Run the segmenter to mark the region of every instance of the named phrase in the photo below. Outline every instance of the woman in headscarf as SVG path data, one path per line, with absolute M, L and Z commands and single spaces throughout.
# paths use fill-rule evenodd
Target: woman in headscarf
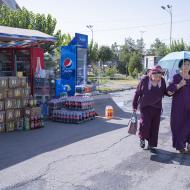
M 190 73 L 189 75 L 190 69 L 190 60 L 186 59 L 179 61 L 179 63 L 180 73 L 175 75 L 174 74 L 173 80 L 169 85 L 167 89 L 167 90 L 169 94 L 173 94 L 172 102 L 171 115 L 171 127 L 172 133 L 173 147 L 177 150 L 182 153 L 186 153 L 186 147 L 189 152 L 190 150 Z
M 163 75 L 163 71 L 161 67 L 160 66 L 156 66 L 150 70 L 147 76 L 143 77 L 138 85 L 138 86 L 135 93 L 133 101 L 133 109 L 135 113 L 139 105 L 140 109 L 140 113 L 141 117 L 140 122 L 140 128 L 139 132 L 140 142 L 141 149 L 145 147 L 145 140 L 149 141 L 148 142 L 148 149 L 154 149 L 154 147 L 157 147 L 158 139 L 158 135 L 160 122 L 160 118 L 162 110 L 162 99 L 166 92 L 166 85 L 165 81 L 162 76 Z

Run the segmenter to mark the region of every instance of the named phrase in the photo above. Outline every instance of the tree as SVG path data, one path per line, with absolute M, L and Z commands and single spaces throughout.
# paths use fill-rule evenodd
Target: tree
M 142 70 L 141 57 L 142 56 L 138 53 L 134 52 L 132 55 L 131 57 L 130 55 L 128 70 L 130 75 L 134 77 L 138 75 L 138 72 L 139 74 Z
M 54 36 L 57 38 L 57 42 L 55 44 L 56 49 L 56 53 L 60 54 L 60 47 L 63 46 L 68 45 L 71 40 L 71 38 L 70 34 L 64 34 L 60 31 L 62 30 L 58 30 Z
M 111 45 L 111 49 L 113 54 L 112 61 L 117 62 L 119 61 L 119 47 L 120 47 L 115 41 L 115 43 Z
M 154 43 L 151 45 L 149 51 L 148 49 L 148 54 L 158 56 L 165 56 L 168 52 L 168 50 L 166 44 L 160 41 L 160 39 L 156 38 Z
M 98 54 L 99 49 L 98 48 L 98 44 L 96 43 L 94 44 L 92 40 L 88 46 L 88 62 L 89 64 L 93 64 L 93 65 L 97 63 L 99 59 Z
M 177 40 L 179 41 L 173 40 L 175 41 L 172 41 L 171 46 L 172 47 L 168 48 L 168 52 L 183 51 L 187 49 L 185 44 L 182 38 L 181 41 Z
M 0 25 L 8 26 L 13 27 L 21 28 L 38 30 L 39 31 L 52 35 L 54 34 L 55 27 L 57 22 L 55 18 L 52 18 L 52 17 L 49 13 L 46 18 L 45 14 L 38 14 L 40 13 L 34 14 L 33 12 L 29 11 L 25 8 L 19 9 L 15 11 L 10 9 L 3 5 L 1 6 L 0 7 L 0 17 L 1 17 L 0 21 Z
M 98 52 L 99 61 L 100 59 L 104 64 L 106 61 L 110 61 L 111 60 L 113 56 L 113 52 L 111 51 L 110 47 L 106 46 L 101 46 Z

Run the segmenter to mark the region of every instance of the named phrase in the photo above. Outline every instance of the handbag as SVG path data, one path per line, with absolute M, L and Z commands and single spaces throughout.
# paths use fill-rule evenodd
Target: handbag
M 129 127 L 128 132 L 129 134 L 136 135 L 138 122 L 137 118 L 137 114 L 134 112 L 133 112 L 128 124 L 128 129 Z

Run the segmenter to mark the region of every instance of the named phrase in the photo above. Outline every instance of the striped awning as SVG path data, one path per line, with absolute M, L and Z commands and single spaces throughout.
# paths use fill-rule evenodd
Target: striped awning
M 32 30 L 26 29 L 16 28 L 4 26 L 0 26 L 0 48 L 20 47 L 27 47 L 33 45 L 53 43 L 56 42 L 56 38 L 47 34 L 44 33 L 36 30 Z

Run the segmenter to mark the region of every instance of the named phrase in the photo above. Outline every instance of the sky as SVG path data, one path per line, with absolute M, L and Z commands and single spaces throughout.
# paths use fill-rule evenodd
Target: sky
M 51 1 L 43 0 L 16 0 L 20 7 L 24 7 L 29 10 L 38 13 L 51 14 L 57 21 L 56 30 L 60 30 L 64 33 L 69 33 L 72 37 L 76 33 L 88 34 L 90 41 L 92 38 L 92 32 L 85 26 L 92 25 L 93 27 L 93 36 L 94 42 L 97 42 L 99 46 L 103 45 L 107 45 L 109 46 L 115 42 L 119 45 L 124 44 L 125 38 L 130 37 L 136 41 L 142 37 L 145 43 L 147 48 L 158 38 L 169 46 L 170 32 L 170 15 L 167 11 L 162 9 L 161 6 L 172 5 L 172 39 L 177 40 L 184 39 L 184 42 L 190 45 L 190 0 L 79 0 L 55 0 Z

